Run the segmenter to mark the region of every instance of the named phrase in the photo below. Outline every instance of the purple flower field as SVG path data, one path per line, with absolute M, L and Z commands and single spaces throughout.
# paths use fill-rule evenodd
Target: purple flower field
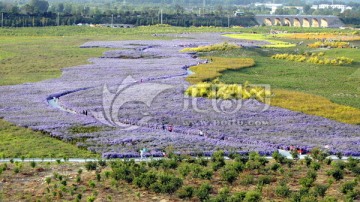
M 169 146 L 173 146 L 176 152 L 194 155 L 199 154 L 210 155 L 215 149 L 222 149 L 228 152 L 240 152 L 257 151 L 263 154 L 269 154 L 278 148 L 293 145 L 308 150 L 314 147 L 329 146 L 331 153 L 340 151 L 346 155 L 360 156 L 360 126 L 345 124 L 319 117 L 304 114 L 276 107 L 269 107 L 255 100 L 247 100 L 240 102 L 241 108 L 233 113 L 227 113 L 226 108 L 234 104 L 229 101 L 185 97 L 183 92 L 189 84 L 185 80 L 187 73 L 186 67 L 205 61 L 190 54 L 178 52 L 185 47 L 211 44 L 225 41 L 234 42 L 233 39 L 224 38 L 216 34 L 204 34 L 207 36 L 197 35 L 185 35 L 169 41 L 134 41 L 88 42 L 80 48 L 106 47 L 111 49 L 101 57 L 88 59 L 93 63 L 64 69 L 61 77 L 40 82 L 0 87 L 0 117 L 21 126 L 43 131 L 65 141 L 75 141 L 78 146 L 100 153 L 107 158 L 137 157 L 141 148 L 148 148 L 147 156 L 162 156 L 162 150 Z M 73 134 L 69 129 L 75 126 L 95 126 L 102 127 L 101 132 Z M 47 102 L 54 97 L 58 97 L 57 104 L 75 113 L 67 112 L 54 107 Z M 104 99 L 104 85 L 119 99 L 109 100 Z M 110 112 L 113 116 L 109 118 L 104 112 L 103 106 L 105 102 L 112 104 Z M 137 129 L 129 130 L 113 126 L 115 122 L 132 126 Z M 156 91 L 156 86 L 167 86 L 160 92 L 151 99 L 149 95 Z M 102 114 L 111 121 L 94 118 L 93 114 Z M 255 45 L 247 42 L 235 41 L 241 46 Z M 135 101 L 146 99 L 152 101 L 147 104 Z M 131 91 L 131 86 L 137 86 L 138 91 Z M 126 99 L 134 100 L 134 102 L 122 103 Z M 123 83 L 126 88 L 119 88 Z M 145 122 L 143 117 L 149 117 Z M 86 110 L 88 115 L 82 114 Z M 121 103 L 117 106 L 115 102 Z

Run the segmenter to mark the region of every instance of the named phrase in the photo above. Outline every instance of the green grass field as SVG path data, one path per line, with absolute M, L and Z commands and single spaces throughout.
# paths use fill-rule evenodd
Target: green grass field
M 30 129 L 19 127 L 0 119 L 0 157 L 5 158 L 23 157 L 30 158 L 56 158 L 73 157 L 92 158 L 96 158 L 100 156 L 98 154 L 94 154 L 89 151 L 80 149 L 77 146 L 58 140 L 40 132 L 36 132 Z
M 240 55 L 254 58 L 256 62 L 255 67 L 238 70 L 229 70 L 223 73 L 221 80 L 228 83 L 244 83 L 246 80 L 252 83 L 267 84 L 271 84 L 272 88 L 277 88 L 303 92 L 322 96 L 336 103 L 345 105 L 355 107 L 360 109 L 359 97 L 351 97 L 345 98 L 340 94 L 359 95 L 360 78 L 355 76 L 359 70 L 360 52 L 360 51 L 348 50 L 335 50 L 327 51 L 327 55 L 345 55 L 352 58 L 355 58 L 356 62 L 354 65 L 344 66 L 333 66 L 319 65 L 281 60 L 277 60 L 269 58 L 267 53 L 262 53 L 262 50 L 257 50 L 260 52 L 244 50 L 237 50 L 227 55 L 230 56 L 235 56 Z
M 106 49 L 80 49 L 79 45 L 87 41 L 87 38 L 73 37 L 38 37 L 40 36 L 32 37 L 16 37 L 0 36 L 0 50 L 6 50 L 7 53 L 4 59 L 0 60 L 0 78 L 1 76 L 0 85 L 13 85 L 21 83 L 41 81 L 46 79 L 59 77 L 61 73 L 60 69 L 66 67 L 83 64 L 87 64 L 87 60 L 91 57 L 100 56 Z
M 223 72 L 220 81 L 227 83 L 236 83 L 241 84 L 247 81 L 254 84 L 270 84 L 274 95 L 271 104 L 277 106 L 314 115 L 321 116 L 342 122 L 354 124 L 360 124 L 360 87 L 360 49 L 310 49 L 303 45 L 295 48 L 276 49 L 270 48 L 245 48 L 219 52 L 203 53 L 202 57 L 213 57 L 236 58 L 240 57 L 247 58 L 253 58 L 256 64 L 254 67 L 235 70 L 228 70 Z M 338 57 L 345 56 L 354 59 L 354 63 L 351 65 L 340 66 L 322 65 L 272 59 L 270 58 L 273 54 L 280 53 L 290 53 L 303 52 L 308 51 L 317 52 L 321 51 L 325 53 L 327 57 Z M 291 41 L 296 43 L 296 40 Z

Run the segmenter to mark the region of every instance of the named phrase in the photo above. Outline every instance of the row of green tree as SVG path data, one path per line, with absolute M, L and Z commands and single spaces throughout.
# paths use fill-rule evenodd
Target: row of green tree
M 46 12 L 61 13 L 67 14 L 88 16 L 89 15 L 109 14 L 120 15 L 126 12 L 132 12 L 137 11 L 141 13 L 152 13 L 158 14 L 162 9 L 164 13 L 173 14 L 195 14 L 205 14 L 227 15 L 232 14 L 238 9 L 259 14 L 268 14 L 271 9 L 264 6 L 254 6 L 251 1 L 229 0 L 220 3 L 216 0 L 211 1 L 207 0 L 205 5 L 199 4 L 202 1 L 190 2 L 195 0 L 172 1 L 168 2 L 164 0 L 149 0 L 141 3 L 134 1 L 129 2 L 125 4 L 121 1 L 113 1 L 115 2 L 106 1 L 99 3 L 95 0 L 89 1 L 85 3 L 76 2 L 59 2 L 48 0 L 31 0 L 26 3 L 12 3 L 8 1 L 4 2 L 0 1 L 0 12 L 28 14 L 37 14 Z M 346 4 L 354 8 L 352 10 L 348 10 L 344 13 L 340 13 L 340 9 L 320 9 L 316 10 L 312 9 L 310 4 L 306 4 L 302 1 L 296 1 L 296 6 L 303 6 L 303 13 L 301 13 L 295 8 L 281 8 L 277 9 L 276 14 L 287 14 L 330 15 L 342 15 L 342 17 L 353 16 L 360 17 L 360 3 L 353 3 L 353 2 Z M 243 3 L 250 5 L 246 7 L 237 7 Z M 287 1 L 286 5 L 290 5 L 291 1 Z M 319 1 L 318 3 L 324 3 L 327 1 Z M 283 3 L 285 2 L 277 1 L 279 3 Z
M 72 15 L 59 15 L 55 13 L 44 13 L 40 15 L 32 15 L 18 14 L 4 13 L 4 18 L 0 26 L 7 27 L 29 27 L 48 26 L 69 25 L 73 25 L 81 23 L 84 24 L 130 24 L 138 26 L 161 24 L 161 16 L 125 15 L 120 15 L 116 16 L 108 15 L 96 15 L 92 16 Z M 190 27 L 191 26 L 216 26 L 220 27 L 235 26 L 253 26 L 257 24 L 254 18 L 249 16 L 233 17 L 230 18 L 226 17 L 210 16 L 183 15 L 179 16 L 177 15 L 163 14 L 163 24 L 168 24 L 174 26 Z
M 256 24 L 255 20 L 248 15 L 244 18 L 235 18 L 233 14 L 238 8 L 228 1 L 222 5 L 216 5 L 215 2 L 205 1 L 212 6 L 198 7 L 194 5 L 191 8 L 185 5 L 183 1 L 178 1 L 166 4 L 166 2 L 160 7 L 156 5 L 156 1 L 151 4 L 134 6 L 136 2 L 132 2 L 133 6 L 125 5 L 120 1 L 116 2 L 105 2 L 96 6 L 95 1 L 82 4 L 78 2 L 49 2 L 45 0 L 31 0 L 26 3 L 21 0 L 22 4 L 18 3 L 4 2 L 0 1 L 1 22 L 0 26 L 14 27 L 37 26 L 70 25 L 80 23 L 91 23 L 95 24 L 104 23 L 119 23 L 139 25 L 160 24 L 160 13 L 164 14 L 163 22 L 169 24 L 177 26 L 225 26 L 232 25 L 251 26 Z M 334 9 L 325 9 L 313 10 L 309 5 L 305 5 L 303 14 L 314 15 L 338 15 L 345 24 L 351 24 L 360 26 L 360 4 L 356 3 L 352 3 L 353 9 L 340 13 L 340 10 Z M 240 10 L 248 14 L 256 13 L 257 14 L 265 14 L 270 12 L 268 8 L 260 7 L 244 7 Z M 275 14 L 292 15 L 300 14 L 297 9 L 285 8 L 278 8 Z M 230 16 L 230 23 L 228 23 L 228 16 Z

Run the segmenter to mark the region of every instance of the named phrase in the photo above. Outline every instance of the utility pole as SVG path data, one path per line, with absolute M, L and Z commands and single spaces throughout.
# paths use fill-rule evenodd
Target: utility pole
M 3 25 L 4 23 L 4 13 L 2 12 L 1 26 L 1 27 L 5 26 Z
M 205 14 L 205 10 L 206 4 L 206 0 L 203 0 L 203 17 Z
M 228 14 L 228 28 L 230 28 L 230 14 Z
M 57 26 L 61 25 L 60 24 L 60 15 L 58 11 L 57 20 Z
M 112 13 L 111 25 L 112 29 L 114 27 L 113 22 L 114 24 L 113 18 L 114 20 L 114 15 Z
M 163 10 L 161 8 L 160 12 L 161 24 L 163 24 Z

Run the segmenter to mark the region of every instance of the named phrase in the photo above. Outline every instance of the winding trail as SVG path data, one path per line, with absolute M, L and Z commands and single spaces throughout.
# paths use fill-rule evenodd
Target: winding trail
M 82 91 L 93 89 L 101 86 L 92 86 L 88 87 L 80 88 L 59 93 L 49 95 L 46 100 L 49 105 L 54 108 L 62 111 L 74 114 L 85 116 L 89 116 L 95 118 L 92 114 L 85 114 L 80 111 L 77 111 L 66 106 L 61 104 L 59 101 L 61 97 Z M 181 69 L 186 71 L 183 73 L 171 75 L 167 75 L 158 77 L 149 77 L 138 80 L 133 83 L 120 83 L 123 84 L 133 84 L 146 82 L 159 81 L 168 79 L 172 79 L 180 77 L 180 78 L 185 77 L 194 73 L 190 71 L 190 67 L 195 66 L 199 64 L 203 64 L 208 63 L 208 60 L 202 60 L 196 64 L 186 65 L 182 66 Z M 189 129 L 191 130 L 177 131 L 175 132 L 188 136 L 194 136 L 205 137 L 206 141 L 213 142 L 219 142 L 220 145 L 225 144 L 225 140 L 224 136 L 220 137 L 208 134 L 199 135 L 199 130 Z M 160 127 L 152 125 L 147 124 L 131 123 L 127 122 L 127 120 L 119 120 L 118 121 L 123 124 L 131 126 L 132 125 L 159 131 L 163 131 Z M 134 51 L 141 52 L 158 46 L 148 46 L 145 48 L 135 48 Z M 255 145 L 259 144 L 259 140 L 255 141 L 251 141 L 249 137 L 247 144 Z M 269 147 L 276 147 L 276 145 L 268 143 L 264 141 L 261 141 L 261 144 L 267 145 Z M 195 53 L 183 53 L 183 54 L 191 56 Z M 128 55 L 129 57 L 132 55 Z
M 47 103 L 52 107 L 56 109 L 58 109 L 62 111 L 74 114 L 78 114 L 85 115 L 67 107 L 60 104 L 59 101 L 61 97 L 82 91 L 83 91 L 95 88 L 99 86 L 91 86 L 93 87 L 88 87 L 80 88 L 72 90 L 54 94 L 49 95 L 46 99 Z M 143 79 L 139 81 L 135 81 L 134 83 L 121 83 L 124 84 L 134 84 L 138 83 L 155 81 L 180 77 L 185 77 L 189 75 L 194 74 L 190 69 L 190 67 L 195 66 L 197 65 L 186 65 L 181 68 L 187 72 L 180 74 L 172 75 L 159 77 L 155 78 L 151 77 Z M 139 50 L 143 51 L 143 48 Z

